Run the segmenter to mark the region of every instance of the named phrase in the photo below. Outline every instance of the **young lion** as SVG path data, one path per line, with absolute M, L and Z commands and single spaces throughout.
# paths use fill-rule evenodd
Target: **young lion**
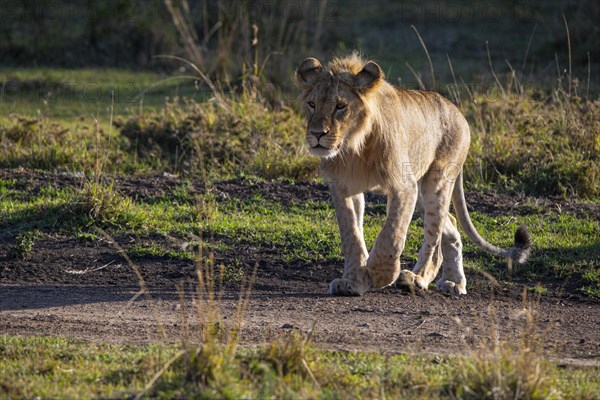
M 399 278 L 401 283 L 426 290 L 442 267 L 442 276 L 437 282 L 437 289 L 446 294 L 466 294 L 466 281 L 462 261 L 462 244 L 455 220 L 449 213 L 449 206 L 452 199 L 458 219 L 467 236 L 480 247 L 496 256 L 507 257 L 518 263 L 525 263 L 530 249 L 529 235 L 524 225 L 516 230 L 514 248 L 507 250 L 492 246 L 478 234 L 469 217 L 463 191 L 462 168 L 471 141 L 468 122 L 454 105 L 436 92 L 398 89 L 385 81 L 381 68 L 375 62 L 362 60 L 356 53 L 344 58 L 336 58 L 324 67 L 316 58 L 306 58 L 296 70 L 296 80 L 302 91 L 300 98 L 307 121 L 306 138 L 310 153 L 321 158 L 321 172 L 328 181 L 339 227 L 345 264 L 342 277 L 331 282 L 329 292 L 334 295 L 361 295 L 371 287 L 380 288 L 392 284 Z M 364 195 L 365 191 L 379 191 L 387 195 L 387 218 L 371 252 L 367 251 L 363 236 Z M 424 239 L 414 270 L 400 270 L 400 256 L 404 247 L 408 227 L 415 208 L 424 214 Z

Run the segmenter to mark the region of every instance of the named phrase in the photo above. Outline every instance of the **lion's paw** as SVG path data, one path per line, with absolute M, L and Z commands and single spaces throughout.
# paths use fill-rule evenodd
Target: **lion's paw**
M 427 290 L 428 286 L 422 277 L 409 270 L 402 270 L 397 281 L 398 284 L 409 287 L 414 287 L 423 290 Z
M 466 287 L 466 283 L 456 283 L 452 281 L 446 280 L 440 280 L 437 284 L 437 289 L 441 292 L 446 295 L 467 295 Z
M 360 296 L 369 289 L 367 286 L 359 282 L 350 280 L 345 278 L 339 278 L 333 280 L 330 285 L 329 290 L 329 295 L 344 296 Z

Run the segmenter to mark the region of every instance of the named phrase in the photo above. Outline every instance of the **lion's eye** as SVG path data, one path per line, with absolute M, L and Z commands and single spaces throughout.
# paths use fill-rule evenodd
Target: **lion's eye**
M 310 101 L 307 103 L 310 108 L 314 109 L 315 107 L 315 103 L 312 101 Z
M 347 106 L 346 104 L 342 103 L 337 103 L 336 105 L 336 109 L 339 110 L 345 109 Z

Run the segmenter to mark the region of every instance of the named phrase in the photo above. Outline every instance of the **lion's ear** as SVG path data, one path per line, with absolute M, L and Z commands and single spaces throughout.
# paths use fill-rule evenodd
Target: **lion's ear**
M 315 58 L 306 58 L 306 59 L 302 61 L 297 69 L 295 74 L 297 82 L 302 86 L 311 86 L 318 81 L 321 76 L 322 72 L 322 66 L 320 62 Z
M 379 65 L 374 62 L 369 61 L 363 68 L 354 78 L 353 86 L 357 89 L 362 90 L 366 90 L 374 87 L 378 85 L 384 78 L 384 74 Z

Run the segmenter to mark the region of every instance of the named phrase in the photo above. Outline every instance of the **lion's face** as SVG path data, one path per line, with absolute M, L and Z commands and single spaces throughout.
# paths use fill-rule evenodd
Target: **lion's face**
M 311 154 L 321 157 L 331 157 L 338 153 L 343 144 L 346 137 L 357 123 L 364 119 L 364 106 L 360 98 L 355 94 L 343 83 L 336 84 L 334 78 L 330 76 L 315 84 L 306 94 L 303 107 L 307 119 L 306 140 Z
M 306 140 L 311 154 L 324 158 L 334 157 L 345 148 L 359 149 L 362 144 L 365 133 L 364 126 L 368 119 L 365 96 L 367 91 L 374 87 L 378 80 L 382 78 L 381 69 L 374 63 L 369 63 L 355 73 L 347 71 L 336 73 L 335 66 L 324 70 L 319 61 L 313 58 L 308 58 L 301 63 L 296 73 L 297 80 L 303 91 L 301 98 L 303 111 L 307 119 Z

